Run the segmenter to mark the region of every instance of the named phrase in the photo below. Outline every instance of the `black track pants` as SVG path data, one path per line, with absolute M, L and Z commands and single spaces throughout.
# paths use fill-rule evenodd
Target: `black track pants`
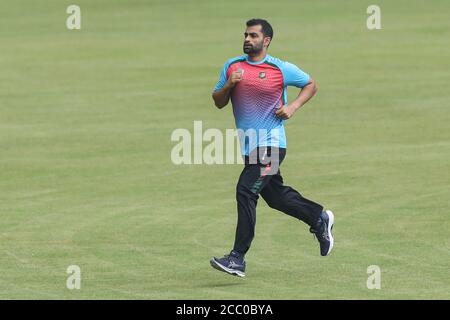
M 250 155 L 245 157 L 245 166 L 240 176 L 237 184 L 236 193 L 238 217 L 234 247 L 234 250 L 243 255 L 245 255 L 249 249 L 254 236 L 256 221 L 256 211 L 257 201 L 260 194 L 270 207 L 296 218 L 304 222 L 310 226 L 315 225 L 323 209 L 321 205 L 316 203 L 301 196 L 301 194 L 292 188 L 283 184 L 283 180 L 279 168 L 286 154 L 286 149 L 282 148 L 259 147 L 253 151 Z

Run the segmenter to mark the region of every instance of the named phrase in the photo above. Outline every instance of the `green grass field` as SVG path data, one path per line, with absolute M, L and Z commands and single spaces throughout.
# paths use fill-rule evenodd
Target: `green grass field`
M 139 0 L 105 1 L 1 1 L 0 5 L 0 299 L 450 299 L 450 58 L 450 4 L 447 0 L 423 1 L 375 1 L 381 8 L 382 30 L 369 31 L 366 27 L 368 0 L 328 1 L 147 1 Z M 320 257 L 318 245 L 306 225 L 269 208 L 262 200 L 258 204 L 256 237 L 247 258 L 247 276 L 245 280 L 217 272 L 209 266 L 209 258 L 227 253 L 233 244 L 236 217 L 234 188 L 242 167 L 238 165 L 173 165 L 170 158 L 172 130 L 180 127 L 193 131 L 194 120 L 202 120 L 204 128 L 235 128 L 230 106 L 217 111 L 210 95 L 224 61 L 240 54 L 246 19 L 264 17 L 274 26 L 274 38 L 268 53 L 299 65 L 318 81 L 319 94 L 287 123 L 288 155 L 281 168 L 285 181 L 312 199 L 332 209 L 336 216 L 334 252 L 327 258 Z M 76 2 L 81 8 L 81 30 L 66 29 L 67 6 Z M 66 289 L 67 266 L 78 265 L 81 269 L 81 290 Z M 381 290 L 369 290 L 366 286 L 370 264 L 381 268 Z M 298 92 L 289 90 L 291 101 Z

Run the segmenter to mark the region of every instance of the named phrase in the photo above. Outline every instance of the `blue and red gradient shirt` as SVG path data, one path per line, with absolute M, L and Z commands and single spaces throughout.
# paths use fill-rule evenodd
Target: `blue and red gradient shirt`
M 256 62 L 248 61 L 248 55 L 242 55 L 228 60 L 224 65 L 214 91 L 221 89 L 225 84 L 232 71 L 242 69 L 242 80 L 235 85 L 231 92 L 231 99 L 242 155 L 248 155 L 255 147 L 269 146 L 281 148 L 287 148 L 284 125 L 284 121 L 276 116 L 275 110 L 287 103 L 287 85 L 302 88 L 309 83 L 310 79 L 309 75 L 293 64 L 268 55 L 263 60 Z

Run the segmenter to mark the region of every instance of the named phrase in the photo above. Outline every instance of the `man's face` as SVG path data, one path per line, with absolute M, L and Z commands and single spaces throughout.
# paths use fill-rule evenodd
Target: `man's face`
M 247 27 L 247 28 L 244 34 L 244 40 L 243 49 L 244 53 L 249 54 L 256 54 L 263 50 L 264 46 L 268 46 L 270 42 L 270 37 L 263 38 L 265 37 L 261 31 L 262 27 L 260 24 L 255 26 Z

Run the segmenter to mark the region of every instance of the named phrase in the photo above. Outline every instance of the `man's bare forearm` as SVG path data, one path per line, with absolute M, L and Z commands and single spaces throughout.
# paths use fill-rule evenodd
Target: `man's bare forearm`
M 308 102 L 316 93 L 317 91 L 317 86 L 314 80 L 312 78 L 311 80 L 307 85 L 303 87 L 298 96 L 291 104 L 296 109 L 298 109 Z
M 214 92 L 213 91 L 212 97 L 215 103 L 216 107 L 221 108 L 225 107 L 228 103 L 230 98 L 230 95 L 232 88 L 227 82 L 222 88 Z
M 314 80 L 312 78 L 309 83 L 302 88 L 297 98 L 289 104 L 275 110 L 275 115 L 284 120 L 290 119 L 299 108 L 300 108 L 314 96 L 317 91 L 317 87 Z

